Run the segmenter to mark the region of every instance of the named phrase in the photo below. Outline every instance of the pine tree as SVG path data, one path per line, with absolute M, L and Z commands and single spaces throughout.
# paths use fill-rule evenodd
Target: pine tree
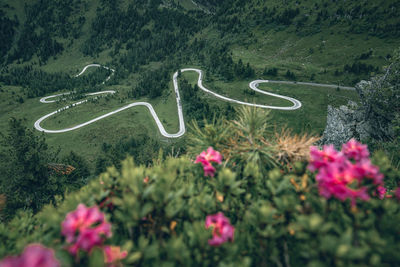
M 56 160 L 56 153 L 51 152 L 48 147 L 43 136 L 35 136 L 32 131 L 23 126 L 22 121 L 11 117 L 9 124 L 7 135 L 2 135 L 0 141 L 4 149 L 0 153 L 2 159 L 0 167 L 0 194 L 6 195 L 6 206 L 3 214 L 6 219 L 12 217 L 18 209 L 31 210 L 36 213 L 43 205 L 53 200 L 55 195 L 64 193 L 65 176 L 59 176 L 49 171 L 49 164 Z

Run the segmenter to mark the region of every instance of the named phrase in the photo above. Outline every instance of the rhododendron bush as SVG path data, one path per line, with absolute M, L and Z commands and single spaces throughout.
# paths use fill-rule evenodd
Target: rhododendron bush
M 65 266 L 231 266 L 394 266 L 400 264 L 400 191 L 397 187 L 400 174 L 381 153 L 371 157 L 367 147 L 352 139 L 339 152 L 329 145 L 321 148 L 311 147 L 309 159 L 286 166 L 260 165 L 258 160 L 227 160 L 217 147 L 203 147 L 192 157 L 168 158 L 149 167 L 138 166 L 129 158 L 123 162 L 121 171 L 110 168 L 87 186 L 52 205 L 48 205 L 37 215 L 22 214 L 6 225 L 0 223 L 0 257 L 7 263 L 12 255 L 24 255 L 23 249 L 33 243 L 40 243 L 41 248 L 53 249 L 46 256 Z
M 371 198 L 369 191 L 373 191 L 373 195 L 378 195 L 380 199 L 385 198 L 386 189 L 383 182 L 383 175 L 379 172 L 379 168 L 370 163 L 368 148 L 352 138 L 348 143 L 344 144 L 341 152 L 336 151 L 333 145 L 324 146 L 323 151 L 315 147 L 311 147 L 311 156 L 310 163 L 308 167 L 311 171 L 318 171 L 316 178 L 320 194 L 326 198 L 334 197 L 342 201 L 350 198 L 353 208 L 356 204 L 356 199 L 367 201 Z

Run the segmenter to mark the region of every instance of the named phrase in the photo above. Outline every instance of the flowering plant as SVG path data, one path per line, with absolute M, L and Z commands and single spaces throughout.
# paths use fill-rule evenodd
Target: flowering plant
M 208 240 L 209 245 L 214 246 L 219 246 L 224 243 L 228 241 L 232 242 L 234 237 L 234 228 L 230 223 L 229 219 L 225 217 L 223 213 L 219 211 L 219 213 L 212 215 L 207 216 L 206 218 L 205 225 L 206 229 L 212 228 L 212 235 L 213 235 L 212 239 Z
M 109 267 L 112 267 L 119 266 L 118 264 L 120 260 L 124 259 L 127 255 L 127 251 L 121 251 L 120 247 L 116 246 L 104 246 L 103 250 L 104 254 L 105 263 L 107 263 Z
M 386 192 L 383 182 L 383 175 L 379 172 L 379 168 L 373 165 L 369 158 L 369 152 L 366 145 L 361 144 L 352 138 L 351 140 L 342 146 L 342 150 L 339 152 L 331 145 L 325 145 L 321 151 L 316 146 L 310 147 L 310 160 L 308 169 L 314 172 L 318 171 L 316 178 L 320 195 L 328 199 L 334 197 L 342 201 L 350 199 L 353 207 L 356 203 L 356 199 L 360 199 L 366 201 L 370 199 L 369 189 L 373 188 L 373 194 L 383 198 Z
M 223 163 L 222 162 L 222 157 L 220 153 L 212 148 L 213 147 L 208 147 L 207 152 L 205 151 L 201 152 L 197 157 L 195 163 L 201 163 L 203 167 L 204 173 L 205 176 L 209 176 L 213 177 L 214 176 L 216 171 L 215 167 L 212 166 L 211 162 L 215 162 L 219 164 Z
M 80 249 L 87 252 L 91 251 L 93 247 L 102 245 L 106 237 L 111 237 L 111 223 L 106 222 L 104 214 L 101 212 L 97 206 L 88 208 L 83 204 L 79 204 L 76 210 L 68 213 L 65 219 L 62 223 L 62 233 L 66 238 L 66 242 L 73 244 L 68 249 L 71 254 L 76 255 Z
M 34 267 L 59 267 L 60 265 L 59 261 L 55 257 L 53 250 L 45 247 L 40 244 L 31 244 L 26 247 L 24 251 L 19 257 L 15 256 L 7 257 L 0 261 L 0 267 L 27 267 L 25 266 Z

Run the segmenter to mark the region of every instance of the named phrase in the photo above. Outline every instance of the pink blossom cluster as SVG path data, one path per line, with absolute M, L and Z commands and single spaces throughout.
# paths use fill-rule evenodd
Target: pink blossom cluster
M 24 251 L 19 257 L 17 256 L 6 257 L 6 258 L 0 261 L 0 267 L 59 267 L 60 265 L 59 261 L 55 258 L 54 251 L 39 244 L 32 244 L 27 246 Z
M 68 213 L 65 219 L 62 223 L 62 234 L 71 245 L 68 249 L 71 254 L 76 255 L 79 250 L 90 252 L 93 247 L 102 245 L 106 237 L 111 237 L 111 223 L 106 222 L 104 214 L 99 209 L 97 206 L 88 208 L 83 204 L 79 204 L 76 210 Z
M 205 151 L 201 152 L 197 157 L 195 163 L 201 163 L 203 167 L 204 173 L 205 176 L 209 176 L 213 177 L 214 176 L 216 171 L 215 167 L 212 166 L 211 162 L 214 162 L 220 164 L 222 163 L 222 155 L 217 151 L 215 151 L 212 147 L 208 147 L 207 152 Z
M 212 228 L 212 239 L 208 240 L 209 245 L 214 246 L 219 246 L 224 243 L 228 241 L 232 242 L 234 237 L 234 228 L 230 223 L 229 219 L 225 217 L 223 213 L 219 211 L 219 213 L 207 216 L 206 218 L 205 225 L 206 229 Z
M 386 190 L 383 184 L 383 175 L 379 172 L 379 168 L 371 163 L 369 156 L 369 152 L 366 145 L 363 145 L 352 138 L 350 141 L 343 145 L 340 152 L 335 149 L 333 145 L 325 145 L 321 151 L 316 147 L 310 147 L 310 161 L 307 169 L 314 172 L 318 171 L 316 178 L 318 185 L 320 195 L 328 199 L 334 197 L 342 201 L 350 198 L 352 205 L 355 205 L 357 198 L 366 201 L 370 199 L 369 191 L 372 187 L 374 195 L 378 195 L 381 199 L 385 196 Z
M 77 255 L 78 251 L 81 250 L 89 253 L 95 247 L 101 247 L 103 250 L 105 261 L 109 267 L 118 266 L 115 264 L 128 255 L 126 251 L 121 252 L 120 247 L 114 246 L 102 246 L 107 237 L 111 237 L 111 224 L 106 221 L 105 216 L 96 205 L 89 208 L 83 204 L 79 204 L 76 210 L 67 214 L 65 219 L 62 223 L 62 235 L 65 236 L 67 242 L 72 245 L 68 247 L 68 251 L 73 255 Z

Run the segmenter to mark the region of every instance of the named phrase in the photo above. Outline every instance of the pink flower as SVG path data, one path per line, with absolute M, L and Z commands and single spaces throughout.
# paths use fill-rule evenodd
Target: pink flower
M 348 143 L 343 145 L 341 152 L 336 151 L 333 145 L 324 146 L 322 151 L 315 147 L 310 147 L 310 160 L 308 169 L 312 171 L 318 171 L 316 178 L 320 195 L 328 199 L 332 197 L 336 198 L 342 201 L 349 199 L 354 207 L 357 199 L 365 201 L 371 199 L 368 193 L 370 186 L 382 200 L 387 190 L 383 187 L 383 175 L 379 172 L 379 168 L 371 164 L 367 147 L 352 139 Z
M 75 255 L 81 249 L 89 253 L 94 246 L 100 246 L 106 237 L 111 237 L 111 224 L 106 222 L 104 214 L 100 212 L 98 207 L 96 206 L 88 208 L 83 204 L 79 204 L 75 211 L 68 213 L 65 219 L 62 223 L 62 233 L 66 238 L 66 242 L 73 244 L 67 249 L 70 253 Z
M 368 145 L 364 145 L 358 142 L 353 138 L 345 144 L 343 144 L 342 149 L 343 154 L 346 155 L 347 158 L 356 160 L 357 161 L 364 159 L 368 159 L 369 155 L 369 152 L 367 146 Z
M 118 266 L 118 262 L 123 259 L 127 256 L 127 251 L 122 251 L 121 253 L 120 247 L 116 246 L 105 246 L 103 249 L 104 253 L 105 263 L 107 263 L 109 267 L 113 267 Z
M 344 161 L 344 159 L 343 154 L 337 151 L 336 150 L 333 145 L 325 145 L 322 151 L 317 148 L 319 147 L 313 146 L 310 147 L 310 160 L 308 168 L 310 171 L 314 171 L 331 163 L 336 162 L 340 162 Z
M 383 183 L 383 180 L 384 176 L 379 172 L 379 168 L 376 166 L 372 165 L 372 164 L 369 159 L 364 159 L 359 162 L 356 162 L 355 166 L 356 166 L 358 173 L 359 176 L 365 178 L 372 180 L 373 184 L 378 185 Z
M 395 196 L 400 202 L 400 187 L 398 187 L 395 191 Z
M 345 169 L 341 164 L 331 164 L 324 168 L 321 168 L 319 172 L 316 177 L 318 184 L 320 195 L 326 198 L 334 197 L 342 201 L 350 199 L 354 205 L 356 198 L 360 198 L 366 200 L 370 199 L 364 194 L 367 192 L 367 188 L 364 187 L 352 188 L 353 183 L 354 184 L 358 185 L 358 181 L 352 167 L 348 165 Z
M 377 190 L 377 194 L 380 199 L 383 199 L 384 198 L 387 191 L 387 189 L 383 186 L 378 186 L 376 192 Z
M 204 175 L 207 176 L 211 176 L 212 178 L 215 174 L 216 170 L 211 164 L 203 164 Z
M 23 266 L 20 259 L 21 258 L 9 256 L 0 261 L 0 267 L 18 267 Z
M 197 156 L 195 163 L 200 163 L 203 165 L 204 175 L 213 177 L 215 174 L 216 169 L 212 166 L 211 162 L 214 162 L 220 164 L 222 163 L 222 158 L 221 154 L 217 151 L 215 151 L 212 147 L 208 147 L 207 152 L 204 151 L 200 153 L 201 154 Z
M 234 234 L 234 228 L 230 223 L 229 219 L 225 217 L 223 213 L 219 211 L 219 213 L 212 215 L 207 216 L 206 218 L 205 225 L 206 229 L 212 227 L 212 235 L 213 235 L 212 239 L 208 240 L 209 245 L 214 246 L 219 246 L 223 243 L 227 242 L 228 241 L 233 242 Z
M 4 259 L 0 262 L 0 267 L 59 267 L 60 265 L 59 261 L 55 258 L 54 251 L 43 246 L 39 244 L 32 244 L 27 246 L 21 256 L 17 257 L 8 257 Z
M 200 163 L 207 162 L 207 163 L 214 162 L 221 164 L 222 162 L 222 158 L 221 154 L 217 151 L 216 151 L 211 147 L 209 147 L 205 153 L 205 151 L 201 152 L 199 156 L 197 156 L 195 163 L 202 162 Z

